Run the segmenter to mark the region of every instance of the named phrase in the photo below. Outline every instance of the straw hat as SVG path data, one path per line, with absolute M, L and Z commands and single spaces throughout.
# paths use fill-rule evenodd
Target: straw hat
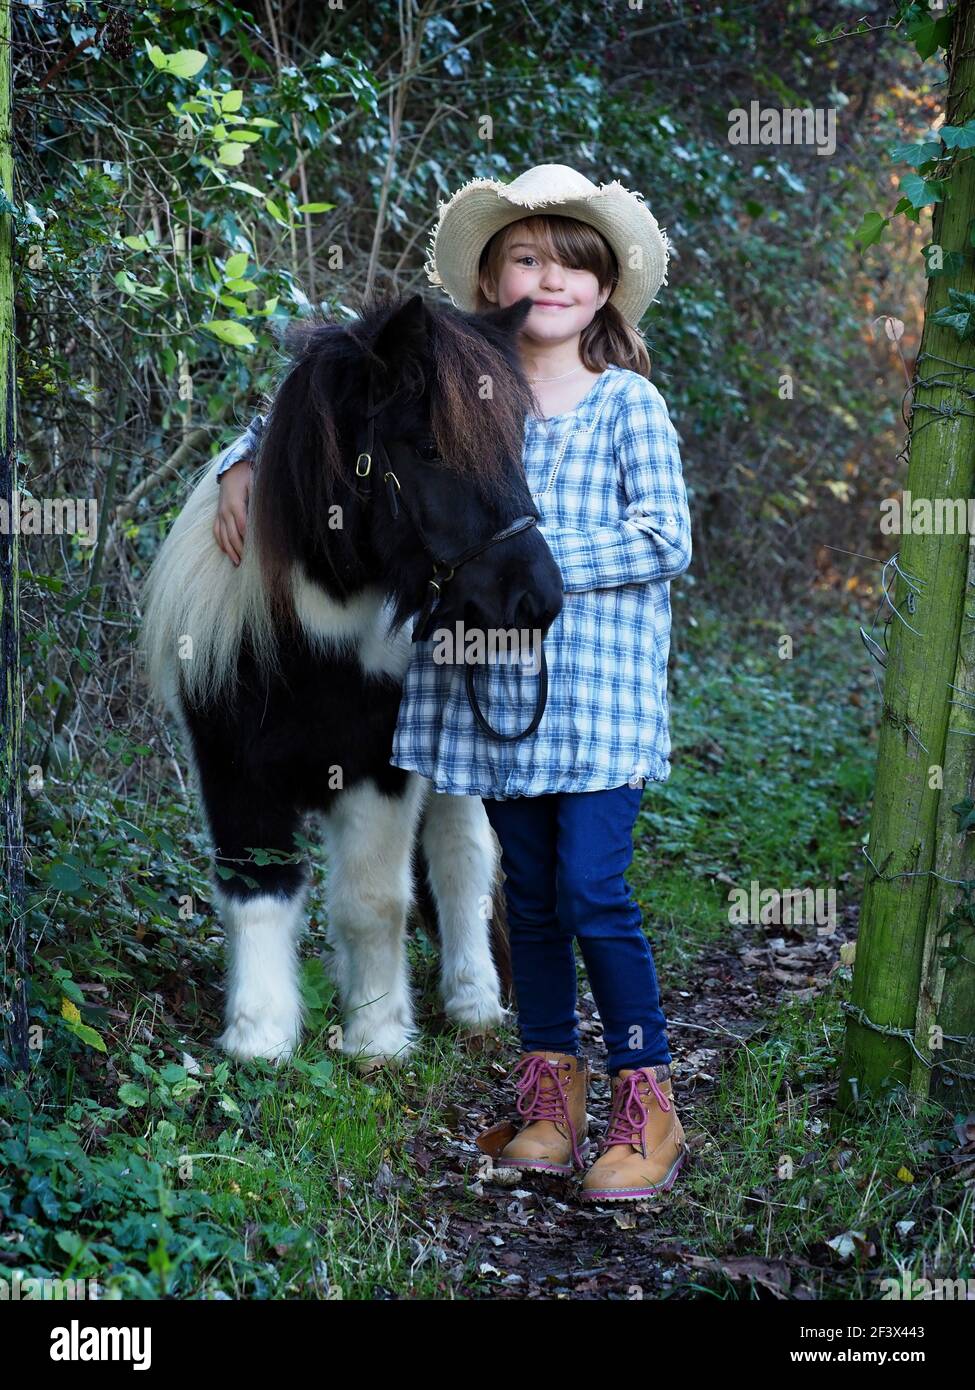
M 534 167 L 507 184 L 491 179 L 474 179 L 460 188 L 447 202 L 438 203 L 439 217 L 430 237 L 429 257 L 424 266 L 430 283 L 443 288 L 457 307 L 471 313 L 476 307 L 479 260 L 484 246 L 497 231 L 515 221 L 540 213 L 572 217 L 597 229 L 611 246 L 618 262 L 620 279 L 610 299 L 630 325 L 636 328 L 666 279 L 667 265 L 673 246 L 638 193 L 628 191 L 618 181 L 597 185 L 565 164 L 547 164 Z

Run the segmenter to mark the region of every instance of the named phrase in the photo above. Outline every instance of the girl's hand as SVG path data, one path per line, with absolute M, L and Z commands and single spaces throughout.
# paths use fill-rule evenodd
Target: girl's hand
M 251 462 L 246 458 L 241 458 L 223 474 L 219 484 L 220 495 L 213 533 L 218 545 L 231 559 L 236 567 L 241 563 L 246 525 L 247 508 L 253 472 Z

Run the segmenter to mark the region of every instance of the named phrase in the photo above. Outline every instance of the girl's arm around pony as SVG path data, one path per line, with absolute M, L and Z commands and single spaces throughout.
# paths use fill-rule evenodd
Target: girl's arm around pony
M 213 531 L 216 542 L 237 567 L 241 562 L 254 458 L 266 418 L 258 414 L 245 431 L 222 452 L 217 473 L 220 495 Z

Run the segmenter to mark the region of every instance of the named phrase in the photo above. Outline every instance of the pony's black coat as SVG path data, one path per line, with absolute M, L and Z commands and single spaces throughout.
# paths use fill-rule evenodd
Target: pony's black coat
M 474 327 L 502 356 L 526 393 L 515 344 L 517 329 L 529 307 L 528 300 L 496 316 L 462 315 L 451 309 L 428 309 L 418 298 L 373 309 L 350 329 L 323 325 L 303 347 L 275 398 L 257 461 L 254 487 L 275 490 L 258 542 L 280 546 L 285 568 L 299 561 L 308 579 L 336 601 L 374 585 L 393 604 L 398 624 L 421 607 L 432 565 L 407 515 L 394 519 L 380 477 L 367 501 L 355 492 L 354 463 L 361 447 L 368 370 L 380 371 L 386 394 L 400 386 L 402 395 L 377 420 L 394 469 L 422 518 L 424 532 L 448 557 L 526 512 L 537 516 L 518 457 L 506 458 L 502 484 L 460 474 L 422 455 L 431 430 L 431 404 L 437 381 L 435 319 L 452 313 Z M 180 693 L 216 851 L 222 890 L 230 897 L 295 893 L 307 872 L 293 840 L 306 811 L 327 811 L 341 790 L 367 779 L 388 796 L 401 796 L 410 774 L 389 764 L 402 687 L 399 676 L 368 673 L 357 657 L 337 646 L 317 648 L 299 627 L 281 627 L 273 670 L 258 660 L 246 636 L 241 647 L 233 689 L 224 701 L 200 707 Z M 487 625 L 548 628 L 561 607 L 561 575 L 541 537 L 534 531 L 504 542 L 463 566 L 446 589 L 439 615 L 448 627 L 458 618 Z M 320 467 L 323 433 L 334 423 L 340 470 Z M 335 502 L 344 507 L 341 531 L 328 529 L 324 511 Z M 333 422 L 321 420 L 324 398 L 333 402 Z M 263 862 L 256 849 L 288 862 Z M 479 424 L 472 407 L 471 429 Z
M 327 811 L 337 791 L 369 777 L 384 794 L 400 796 L 410 774 L 389 764 L 402 686 L 396 678 L 366 675 L 357 659 L 315 651 L 299 636 L 282 655 L 281 671 L 268 677 L 257 669 L 252 654 L 245 647 L 240 656 L 238 693 L 230 710 L 185 708 L 219 868 L 244 871 L 246 877 L 222 878 L 221 887 L 230 896 L 248 896 L 253 892 L 292 894 L 304 880 L 306 870 L 292 838 L 307 811 Z M 298 859 L 295 863 L 255 863 L 251 851 L 257 848 Z M 340 769 L 342 779 L 336 788 L 336 768 Z

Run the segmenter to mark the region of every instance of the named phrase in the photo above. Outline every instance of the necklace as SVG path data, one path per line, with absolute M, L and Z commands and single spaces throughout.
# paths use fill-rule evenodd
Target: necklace
M 570 371 L 556 376 L 544 378 L 529 378 L 528 380 L 533 384 L 558 380 L 563 379 L 579 371 L 584 369 L 584 364 L 581 364 Z

